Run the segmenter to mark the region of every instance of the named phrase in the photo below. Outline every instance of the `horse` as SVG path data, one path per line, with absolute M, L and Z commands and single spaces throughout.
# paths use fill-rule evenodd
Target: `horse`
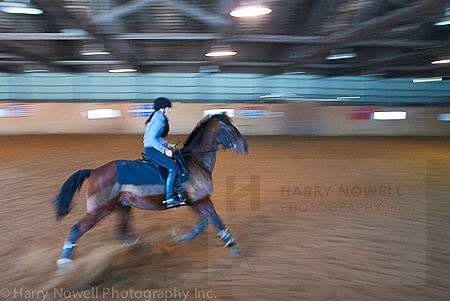
M 69 237 L 63 246 L 63 250 L 57 262 L 58 266 L 71 265 L 72 261 L 71 255 L 76 242 L 83 234 L 108 215 L 114 212 L 118 213 L 120 222 L 118 238 L 124 241 L 136 241 L 134 234 L 129 230 L 130 211 L 132 207 L 145 210 L 162 211 L 169 208 L 163 202 L 165 198 L 165 185 L 121 185 L 116 181 L 118 159 L 105 164 L 95 169 L 83 169 L 74 173 L 66 180 L 54 201 L 54 208 L 58 219 L 64 218 L 71 210 L 70 204 L 76 192 L 80 190 L 86 179 L 86 189 L 87 211 L 82 219 L 71 227 Z M 200 216 L 202 220 L 191 232 L 174 238 L 174 243 L 182 243 L 190 241 L 199 235 L 211 223 L 218 229 L 220 238 L 231 251 L 234 256 L 240 256 L 239 247 L 231 236 L 215 209 L 211 200 L 211 195 L 213 188 L 212 175 L 219 145 L 222 145 L 222 149 L 229 149 L 241 155 L 248 153 L 248 142 L 226 114 L 217 114 L 205 118 L 200 121 L 188 137 L 181 150 L 181 154 L 185 160 L 185 164 L 189 172 L 189 179 L 182 184 L 185 204 Z

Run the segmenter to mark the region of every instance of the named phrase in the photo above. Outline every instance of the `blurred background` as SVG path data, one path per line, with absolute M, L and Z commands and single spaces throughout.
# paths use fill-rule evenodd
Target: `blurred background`
M 441 0 L 76 0 L 4 0 L 0 2 L 0 224 L 0 298 L 7 300 L 29 299 L 25 293 L 40 290 L 50 293 L 45 300 L 77 299 L 74 293 L 95 288 L 115 288 L 122 292 L 176 289 L 190 292 L 189 300 L 202 299 L 193 293 L 200 290 L 220 300 L 450 300 L 450 202 L 450 2 Z M 68 177 L 79 169 L 95 168 L 115 159 L 138 159 L 143 148 L 144 122 L 153 110 L 153 99 L 162 96 L 173 100 L 168 142 L 184 141 L 199 120 L 210 114 L 226 112 L 249 142 L 249 155 L 240 157 L 230 151 L 217 153 L 212 199 L 217 210 L 245 255 L 236 260 L 222 246 L 213 227 L 190 243 L 175 247 L 170 239 L 188 232 L 197 224 L 196 215 L 185 207 L 161 213 L 134 210 L 132 226 L 146 247 L 132 254 L 113 241 L 116 217 L 104 220 L 80 239 L 75 255 L 78 271 L 65 276 L 58 272 L 55 262 L 71 227 L 86 213 L 83 192 L 75 197 L 73 213 L 57 224 L 50 203 Z M 119 297 L 96 295 L 100 299 L 146 300 L 125 293 Z M 65 289 L 62 298 L 53 289 Z
M 187 134 L 208 109 L 230 109 L 244 134 L 349 135 L 448 135 L 450 115 L 449 61 L 450 9 L 447 1 L 397 1 L 387 0 L 311 1 L 301 0 L 279 1 L 275 0 L 157 1 L 110 1 L 4 0 L 0 5 L 0 134 L 83 133 L 140 133 L 142 129 L 141 117 L 147 116 L 152 108 L 138 104 L 150 104 L 157 96 L 165 96 L 178 103 L 173 113 L 172 133 Z M 112 111 L 96 111 L 101 114 L 90 119 L 89 111 L 99 109 Z

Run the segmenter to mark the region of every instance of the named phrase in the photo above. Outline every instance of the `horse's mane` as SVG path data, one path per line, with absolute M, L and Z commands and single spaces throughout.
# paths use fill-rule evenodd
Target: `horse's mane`
M 217 114 L 215 115 L 207 116 L 202 119 L 196 126 L 187 139 L 184 144 L 183 150 L 187 150 L 194 146 L 198 140 L 200 140 L 203 131 L 202 130 L 207 127 L 208 124 L 215 120 L 223 121 L 226 125 L 230 123 L 229 117 L 227 115 L 223 114 Z

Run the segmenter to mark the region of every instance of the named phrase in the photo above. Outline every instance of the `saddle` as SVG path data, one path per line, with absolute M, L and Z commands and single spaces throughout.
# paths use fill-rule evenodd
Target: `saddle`
M 168 173 L 168 170 L 152 160 L 144 154 L 142 154 L 142 159 L 132 161 L 128 160 L 118 160 L 117 169 L 117 182 L 120 184 L 145 185 L 165 185 Z M 179 172 L 177 176 L 176 182 L 177 186 L 189 180 L 189 173 L 181 153 L 177 154 L 174 153 L 174 157 L 176 158 L 176 162 L 179 166 Z
M 181 154 L 180 150 L 176 150 L 178 151 L 173 152 L 173 157 L 175 157 L 175 161 L 179 167 L 179 171 L 177 177 L 176 182 L 182 183 L 187 181 L 189 177 L 189 172 L 188 170 L 182 154 Z M 142 162 L 143 162 L 150 165 L 155 165 L 159 170 L 161 180 L 165 181 L 167 179 L 168 171 L 167 169 L 160 165 L 155 161 L 151 158 L 145 155 L 145 153 L 141 153 L 142 157 Z

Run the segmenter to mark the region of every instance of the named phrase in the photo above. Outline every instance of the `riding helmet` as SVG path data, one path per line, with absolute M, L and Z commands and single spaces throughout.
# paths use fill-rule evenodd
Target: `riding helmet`
M 160 109 L 161 108 L 169 107 L 169 109 L 172 105 L 170 100 L 164 97 L 158 97 L 154 102 L 154 109 L 155 111 Z

